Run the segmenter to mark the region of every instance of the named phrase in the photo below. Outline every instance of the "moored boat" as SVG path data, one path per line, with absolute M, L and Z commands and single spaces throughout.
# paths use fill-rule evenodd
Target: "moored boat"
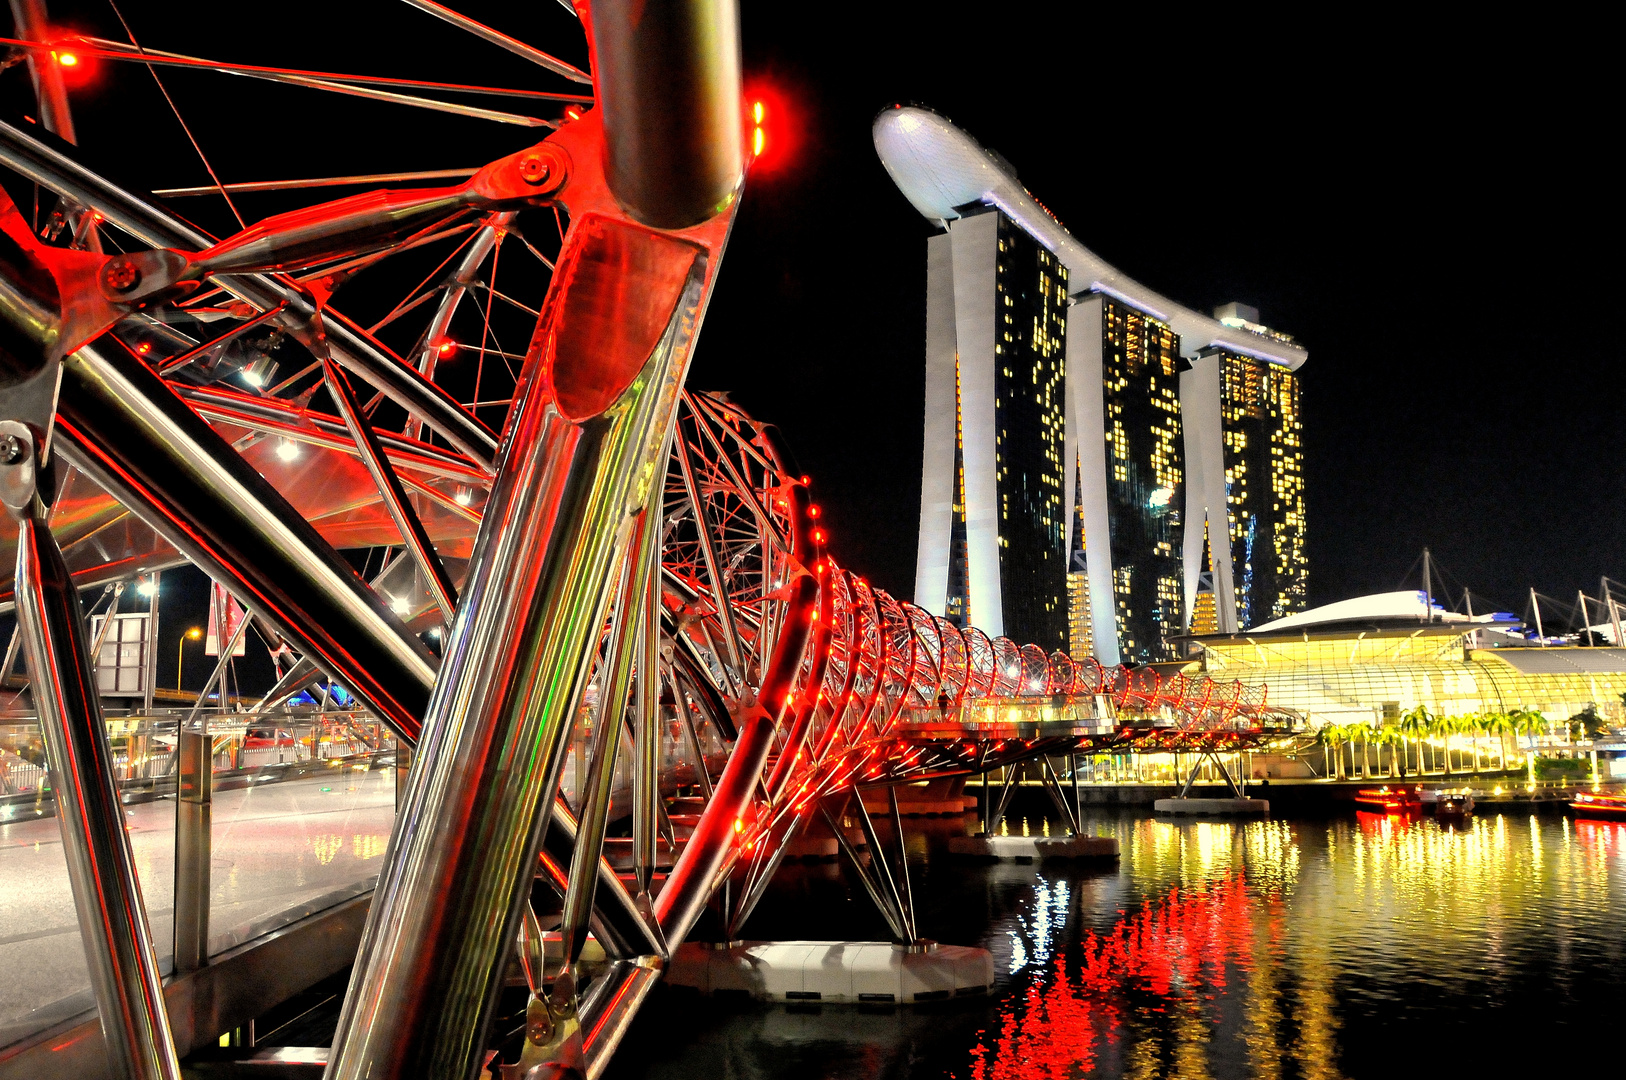
M 1464 790 L 1458 791 L 1443 791 L 1436 793 L 1435 804 L 1435 816 L 1440 819 L 1463 819 L 1474 811 L 1475 802 L 1471 792 Z
M 1626 795 L 1614 795 L 1578 793 L 1570 801 L 1571 808 L 1579 816 L 1616 820 L 1626 820 Z
M 1354 801 L 1369 809 L 1378 810 L 1388 813 L 1398 813 L 1421 810 L 1421 796 L 1416 788 L 1408 787 L 1390 787 L 1386 785 L 1380 788 L 1358 789 Z

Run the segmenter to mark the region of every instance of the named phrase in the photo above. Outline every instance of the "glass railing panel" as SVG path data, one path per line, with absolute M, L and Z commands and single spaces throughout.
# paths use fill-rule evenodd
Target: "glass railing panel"
M 0 720 L 0 973 L 0 1046 L 8 1045 L 94 1007 L 59 822 L 46 771 L 44 746 L 38 725 L 32 719 Z M 173 882 L 175 811 L 172 782 L 165 779 L 166 752 L 157 726 L 145 719 L 113 719 L 108 722 L 115 772 L 126 801 L 126 824 L 160 969 L 167 974 L 172 968 Z
M 176 811 L 174 766 L 175 724 L 167 719 L 113 717 L 107 721 L 116 777 L 125 801 L 126 824 L 154 949 L 162 974 L 172 972 L 174 911 Z
M 35 722 L 0 722 L 0 970 L 7 974 L 0 982 L 0 1045 L 7 1045 L 94 1006 L 60 832 L 44 769 L 44 748 Z
M 370 890 L 376 882 L 394 820 L 395 798 L 394 744 L 375 721 L 347 716 L 322 718 L 227 716 L 207 719 L 215 750 L 212 807 L 212 852 L 208 952 L 213 955 Z

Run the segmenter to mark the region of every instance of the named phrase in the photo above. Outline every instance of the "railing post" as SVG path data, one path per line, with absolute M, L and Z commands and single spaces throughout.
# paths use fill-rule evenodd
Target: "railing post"
M 19 524 L 15 586 L 16 614 L 28 662 L 32 694 L 50 762 L 50 777 L 90 980 L 98 1008 L 109 1073 L 124 1080 L 179 1080 L 179 1067 L 113 767 L 112 752 L 84 630 L 84 615 L 67 566 L 46 522 L 47 509 L 34 483 L 53 463 L 40 463 L 38 430 L 18 422 L 3 421 L 5 452 L 0 471 L 0 499 Z
M 395 807 L 399 810 L 407 787 L 412 761 L 413 751 L 402 742 L 397 740 L 394 769 Z
M 209 911 L 211 887 L 210 868 L 212 856 L 212 738 L 204 721 L 191 728 L 183 728 L 179 733 L 178 795 L 175 840 L 174 930 L 174 965 L 177 973 L 201 968 L 208 957 Z

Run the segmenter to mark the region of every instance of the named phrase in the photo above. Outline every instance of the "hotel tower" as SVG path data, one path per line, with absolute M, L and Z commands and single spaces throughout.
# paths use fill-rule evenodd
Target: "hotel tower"
M 1113 663 L 1176 659 L 1168 638 L 1189 632 L 1231 632 L 1305 609 L 1307 576 L 1298 370 L 1308 355 L 1295 341 L 1260 324 L 1257 311 L 1235 303 L 1209 316 L 1187 309 L 1128 278 L 1082 246 L 1021 186 L 1009 164 L 929 109 L 899 106 L 878 115 L 873 133 L 880 158 L 907 200 L 943 230 L 928 241 L 924 445 L 915 603 L 958 623 Z

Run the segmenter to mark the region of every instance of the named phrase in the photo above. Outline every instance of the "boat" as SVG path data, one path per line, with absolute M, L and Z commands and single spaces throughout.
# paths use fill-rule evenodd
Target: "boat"
M 1422 801 L 1418 789 L 1410 787 L 1390 787 L 1386 785 L 1379 788 L 1358 789 L 1354 800 L 1366 808 L 1387 813 L 1402 813 L 1420 810 Z
M 1614 795 L 1579 793 L 1569 801 L 1573 812 L 1579 816 L 1612 820 L 1626 820 L 1626 795 Z
M 1437 819 L 1462 820 L 1474 811 L 1475 802 L 1472 793 L 1466 790 L 1436 792 L 1435 812 Z
M 1460 817 L 1472 812 L 1476 804 L 1473 789 L 1467 787 L 1457 788 L 1420 788 L 1418 792 L 1423 812 L 1445 817 Z

